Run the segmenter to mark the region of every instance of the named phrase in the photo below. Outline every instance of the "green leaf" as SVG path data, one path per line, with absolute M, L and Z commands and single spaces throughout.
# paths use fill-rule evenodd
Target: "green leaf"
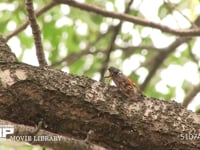
M 158 12 L 158 16 L 162 19 L 166 17 L 169 13 L 170 12 L 166 4 L 164 5 L 163 5 L 159 8 Z

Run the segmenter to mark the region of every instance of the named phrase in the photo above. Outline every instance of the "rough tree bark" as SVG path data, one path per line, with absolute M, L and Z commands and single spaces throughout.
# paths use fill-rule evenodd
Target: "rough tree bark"
M 54 134 L 56 133 L 72 140 L 78 140 L 87 145 L 95 144 L 108 149 L 189 149 L 200 149 L 200 144 L 199 140 L 192 140 L 182 139 L 189 134 L 198 134 L 198 130 L 200 126 L 199 120 L 199 116 L 187 110 L 177 103 L 172 101 L 164 101 L 140 95 L 134 100 L 129 99 L 115 87 L 107 85 L 104 83 L 95 81 L 87 77 L 70 74 L 54 69 L 46 67 L 41 68 L 18 62 L 15 56 L 6 44 L 2 37 L 0 37 L 0 120 L 8 120 L 18 124 L 33 126 L 42 120 L 46 125 L 38 134 L 43 133 L 43 129 Z M 68 143 L 64 143 L 59 149 L 65 149 Z M 19 128 L 18 135 L 24 128 Z M 41 145 L 51 146 L 52 145 L 43 143 Z M 82 147 L 82 149 L 90 149 L 90 147 Z M 81 149 L 81 145 L 78 149 Z

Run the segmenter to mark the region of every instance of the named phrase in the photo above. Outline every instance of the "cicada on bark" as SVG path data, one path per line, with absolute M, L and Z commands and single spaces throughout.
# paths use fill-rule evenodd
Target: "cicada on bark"
M 139 87 L 130 79 L 123 74 L 120 70 L 114 67 L 109 67 L 108 69 L 110 74 L 108 75 L 110 76 L 105 76 L 105 78 L 111 78 L 116 85 L 119 90 L 128 97 L 131 98 L 135 98 L 137 94 L 135 93 L 141 93 L 141 94 L 143 93 Z

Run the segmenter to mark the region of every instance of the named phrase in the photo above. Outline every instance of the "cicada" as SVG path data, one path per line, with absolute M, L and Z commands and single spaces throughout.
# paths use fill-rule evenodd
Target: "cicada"
M 111 78 L 116 85 L 119 90 L 128 97 L 130 98 L 134 98 L 136 97 L 136 93 L 138 93 L 138 92 L 142 94 L 143 93 L 140 89 L 132 80 L 127 77 L 118 69 L 114 67 L 109 67 L 108 69 L 110 74 L 108 75 L 110 76 L 105 76 L 105 78 Z

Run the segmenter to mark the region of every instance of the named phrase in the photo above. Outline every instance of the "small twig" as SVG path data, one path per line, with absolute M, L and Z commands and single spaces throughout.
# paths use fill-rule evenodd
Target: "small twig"
M 64 57 L 64 58 L 52 64 L 51 67 L 54 67 L 59 65 L 63 63 L 64 62 L 66 62 L 67 66 L 69 66 L 75 62 L 77 60 L 88 54 L 90 54 L 94 55 L 98 53 L 100 53 L 100 51 L 92 51 L 89 49 L 85 49 L 77 53 L 73 53 Z
M 95 132 L 93 130 L 89 130 L 86 137 L 84 141 L 87 143 L 89 143 L 94 137 Z
M 150 81 L 153 77 L 158 69 L 162 64 L 169 54 L 170 54 L 175 51 L 177 47 L 186 42 L 190 41 L 193 38 L 191 37 L 187 36 L 185 37 L 181 37 L 177 38 L 174 42 L 167 47 L 165 48 L 161 51 L 154 57 L 151 60 L 153 61 L 149 62 L 150 66 L 149 73 L 142 85 L 141 88 L 144 92 L 144 90 L 147 86 Z M 195 21 L 195 25 L 198 26 L 200 25 L 200 17 L 197 17 Z
M 199 94 L 200 88 L 200 84 L 199 84 L 195 86 L 188 92 L 183 101 L 182 104 L 184 107 L 187 107 L 196 95 L 198 92 Z
M 26 0 L 26 7 L 28 14 L 29 21 L 32 31 L 33 37 L 34 35 L 34 40 L 36 48 L 36 53 L 38 60 L 40 66 L 47 66 L 47 62 L 46 62 L 43 48 L 41 40 L 40 31 L 39 26 L 36 21 L 36 17 L 34 11 L 32 0 Z
M 198 67 L 198 72 L 200 73 L 199 59 L 192 53 L 192 48 L 189 42 L 188 46 L 189 52 L 191 59 L 195 62 Z
M 36 127 L 33 131 L 30 131 L 25 135 L 33 137 L 36 136 L 42 128 L 43 124 L 44 124 L 43 121 L 39 121 Z M 34 142 L 32 137 L 32 140 L 28 142 L 33 143 Z
M 152 45 L 141 45 L 143 44 L 136 46 L 123 46 L 125 47 L 117 45 L 116 44 L 115 49 L 121 49 L 124 53 L 126 55 L 130 55 L 130 53 L 131 53 L 135 50 L 139 50 L 137 49 L 143 50 L 144 49 L 148 51 L 153 51 L 151 52 L 155 51 L 154 52 L 163 50 L 161 49 L 163 48 L 158 48 Z
M 26 21 L 17 28 L 15 28 L 17 29 L 13 31 L 6 35 L 5 36 L 6 41 L 7 41 L 14 36 L 18 34 L 22 31 L 28 26 L 29 22 L 28 20 Z M 35 16 L 38 17 L 40 16 L 49 10 L 53 7 L 56 6 L 56 3 L 53 1 L 47 4 L 42 8 L 40 9 L 36 12 L 35 11 Z
M 105 55 L 105 59 L 101 67 L 100 72 L 100 81 L 103 81 L 104 79 L 104 75 L 107 69 L 109 61 L 110 61 L 110 57 L 111 53 L 113 50 L 114 44 L 117 36 L 121 28 L 122 22 L 120 22 L 115 28 L 111 41 L 109 42 L 110 44 L 107 50 L 106 51 Z
M 167 0 L 166 4 L 165 2 L 166 6 L 168 6 L 168 8 L 169 8 L 171 12 L 176 11 L 180 14 L 190 23 L 193 28 L 199 28 L 194 24 L 196 23 L 194 23 L 185 15 L 175 6 L 177 5 L 170 4 L 172 3 L 168 0 Z M 176 18 L 175 19 L 176 21 L 178 25 L 179 25 L 179 24 Z
M 104 75 L 107 69 L 109 61 L 110 61 L 110 56 L 112 51 L 113 51 L 115 43 L 116 38 L 119 32 L 120 32 L 121 26 L 123 22 L 124 21 L 120 21 L 120 22 L 115 28 L 112 38 L 110 42 L 110 44 L 105 54 L 106 54 L 105 57 L 106 57 L 104 61 L 100 70 L 100 81 L 103 81 L 104 79 Z M 129 13 L 131 4 L 132 4 L 133 0 L 130 0 L 127 6 L 126 7 L 125 11 L 123 12 L 125 13 Z
M 148 64 L 149 68 L 150 67 L 148 76 L 147 76 L 145 80 L 141 86 L 141 89 L 144 91 L 147 86 L 157 71 L 160 66 L 162 65 L 165 60 L 171 53 L 175 51 L 177 47 L 186 42 L 187 42 L 193 38 L 189 37 L 181 37 L 179 38 L 178 38 L 170 45 L 166 48 L 159 52 L 156 56 L 152 58 L 150 62 Z
M 45 123 L 43 121 L 39 121 L 38 124 L 33 132 L 31 132 L 31 136 L 32 134 L 33 136 L 37 134 L 40 130 L 42 127 L 42 125 Z
M 188 91 L 182 103 L 183 106 L 186 107 L 188 106 L 195 96 L 199 93 L 200 89 L 200 84 L 199 84 L 195 86 L 189 90 L 189 93 Z M 200 74 L 199 60 L 196 58 L 192 52 L 192 48 L 190 44 L 188 44 L 188 47 L 191 59 L 195 62 L 198 67 L 198 73 Z
M 84 49 L 77 53 L 73 53 L 68 55 L 62 59 L 52 64 L 51 67 L 54 67 L 59 65 L 63 63 L 64 62 L 66 62 L 69 67 L 74 61 L 76 61 L 78 59 L 79 59 L 83 56 L 87 55 L 88 54 L 94 54 L 92 55 L 99 53 L 104 53 L 103 49 L 102 51 L 100 50 L 91 51 L 91 48 L 96 44 L 102 39 L 106 36 L 105 35 L 109 33 L 115 29 L 111 26 L 110 29 L 109 27 L 106 33 L 101 33 L 97 36 L 95 40 L 89 43 L 88 44 Z

